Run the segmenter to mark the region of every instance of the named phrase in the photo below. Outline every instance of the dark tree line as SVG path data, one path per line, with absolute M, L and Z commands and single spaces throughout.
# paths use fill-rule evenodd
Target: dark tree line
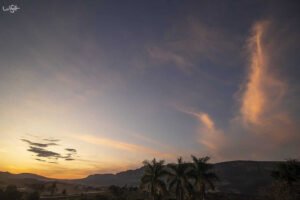
M 186 163 L 182 161 L 182 158 L 179 158 L 176 164 L 170 164 L 164 165 L 164 160 L 157 161 L 155 158 L 151 161 L 144 161 L 144 173 L 140 181 L 140 188 L 148 192 L 153 200 L 159 200 L 167 196 L 174 195 L 177 200 L 190 200 L 199 199 L 204 200 L 206 197 L 206 193 L 208 189 L 215 190 L 215 183 L 220 180 L 212 170 L 214 166 L 208 162 L 210 158 L 208 157 L 199 158 L 192 156 L 193 163 Z M 296 200 L 300 199 L 300 165 L 298 160 L 288 160 L 287 161 L 278 163 L 276 169 L 271 172 L 271 175 L 274 179 L 273 183 L 270 187 L 264 188 L 260 196 L 265 200 Z
M 182 161 L 182 158 L 179 158 L 177 164 L 172 164 L 164 165 L 164 160 L 157 161 L 154 158 L 151 162 L 147 161 L 144 161 L 144 165 L 145 169 L 144 174 L 140 181 L 140 187 L 148 191 L 152 197 L 153 200 L 158 200 L 162 198 L 162 196 L 168 193 L 175 193 L 176 199 L 179 200 L 190 199 L 194 199 L 199 196 L 202 200 L 205 199 L 207 189 L 210 188 L 214 190 L 214 183 L 219 180 L 216 174 L 212 171 L 213 165 L 208 163 L 209 157 L 197 158 L 192 155 L 193 163 L 186 163 Z
M 269 200 L 296 200 L 300 199 L 300 162 L 294 159 L 290 159 L 285 162 L 278 163 L 277 168 L 277 169 L 272 171 L 271 174 L 275 181 L 273 182 L 271 186 L 266 188 L 261 191 L 263 197 L 264 195 L 264 199 Z
M 39 200 L 40 198 L 39 194 L 38 192 L 26 193 L 18 191 L 17 187 L 14 185 L 8 185 L 4 191 L 0 189 L 0 199 L 3 200 Z

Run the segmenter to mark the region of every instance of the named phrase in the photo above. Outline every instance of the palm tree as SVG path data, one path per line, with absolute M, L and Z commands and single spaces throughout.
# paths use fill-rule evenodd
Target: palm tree
M 196 158 L 196 157 L 192 155 L 193 162 L 191 166 L 192 166 L 192 170 L 189 173 L 190 178 L 194 180 L 195 181 L 195 185 L 197 187 L 198 185 L 201 198 L 203 200 L 204 200 L 206 195 L 206 189 L 207 185 L 209 185 L 211 189 L 215 190 L 214 183 L 214 182 L 219 180 L 219 179 L 215 173 L 211 172 L 211 170 L 213 167 L 213 165 L 206 162 L 210 159 L 210 157 Z
M 180 157 L 177 164 L 169 164 L 168 167 L 168 177 L 169 189 L 172 189 L 175 185 L 176 195 L 176 199 L 179 200 L 183 200 L 184 198 L 184 192 L 190 188 L 192 187 L 191 183 L 189 182 L 187 174 L 190 168 L 189 167 L 187 164 L 182 162 L 182 158 Z
M 164 164 L 164 160 L 161 160 L 157 162 L 155 158 L 151 161 L 152 162 L 146 161 L 143 162 L 144 166 L 144 174 L 140 180 L 140 187 L 142 188 L 146 188 L 147 191 L 150 192 L 151 196 L 152 196 L 153 200 L 158 200 L 158 199 L 166 190 L 166 185 L 163 179 L 167 175 L 167 171 L 165 169 Z

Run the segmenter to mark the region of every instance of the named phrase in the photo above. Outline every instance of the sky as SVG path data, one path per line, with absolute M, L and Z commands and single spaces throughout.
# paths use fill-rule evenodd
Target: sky
M 14 13 L 1 10 L 0 20 L 0 170 L 14 173 L 33 173 L 54 178 L 80 178 L 97 173 L 114 173 L 143 166 L 142 161 L 155 158 L 173 162 L 181 155 L 185 161 L 191 161 L 190 154 L 200 157 L 208 155 L 213 163 L 234 160 L 284 160 L 290 158 L 300 159 L 300 57 L 300 8 L 299 1 L 255 1 L 227 1 L 139 0 L 91 0 L 87 1 L 79 0 L 5 0 L 0 3 L 6 8 L 13 4 L 21 8 Z

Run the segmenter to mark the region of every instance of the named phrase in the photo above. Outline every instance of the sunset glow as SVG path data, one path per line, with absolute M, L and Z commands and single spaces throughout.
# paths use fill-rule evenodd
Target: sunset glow
M 49 1 L 20 2 L 20 10 L 13 14 L 1 12 L 0 17 L 0 52 L 0 170 L 15 173 L 33 173 L 48 177 L 70 179 L 80 178 L 99 173 L 115 173 L 125 170 L 141 167 L 143 161 L 155 158 L 173 162 L 180 156 L 191 161 L 190 155 L 202 156 L 210 155 L 213 162 L 233 160 L 283 160 L 289 158 L 300 158 L 300 133 L 299 34 L 299 13 L 288 3 L 249 1 L 223 3 L 206 1 L 133 1 L 129 3 L 122 1 L 90 1 L 82 3 L 71 3 L 63 0 L 54 4 Z

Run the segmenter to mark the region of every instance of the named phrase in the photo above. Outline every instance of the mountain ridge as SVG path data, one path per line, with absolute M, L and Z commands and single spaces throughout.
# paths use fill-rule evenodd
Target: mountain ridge
M 214 163 L 214 167 L 213 171 L 220 177 L 221 182 L 216 184 L 217 191 L 235 193 L 249 194 L 253 194 L 258 192 L 260 188 L 270 185 L 273 179 L 270 175 L 271 172 L 276 166 L 280 161 L 264 161 L 242 160 L 236 160 L 232 161 L 229 161 Z M 107 186 L 112 185 L 125 186 L 123 185 L 132 186 L 138 186 L 140 177 L 142 176 L 144 171 L 144 167 L 139 167 L 141 168 L 127 170 L 113 174 L 112 173 L 100 174 L 91 174 L 84 178 L 78 179 L 57 179 L 49 178 L 30 173 L 12 174 L 8 172 L 0 172 L 0 178 L 3 177 L 19 179 L 22 178 L 29 178 L 36 179 L 42 181 L 66 181 L 71 183 L 78 184 L 96 186 Z

